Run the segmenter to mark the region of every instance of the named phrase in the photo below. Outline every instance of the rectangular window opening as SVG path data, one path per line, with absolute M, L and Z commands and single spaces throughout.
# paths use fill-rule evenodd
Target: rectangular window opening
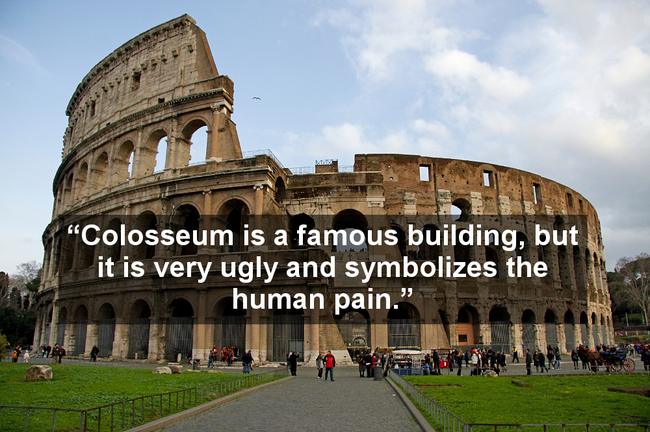
M 134 73 L 132 79 L 132 90 L 134 91 L 138 89 L 140 85 L 141 74 L 139 71 L 138 73 Z
M 573 206 L 573 198 L 571 193 L 567 193 L 567 203 L 568 207 L 572 208 Z
M 493 183 L 493 173 L 490 171 L 485 170 L 483 173 L 483 183 L 485 187 L 492 187 Z
M 541 188 L 540 184 L 535 183 L 533 184 L 534 202 L 536 204 L 541 204 L 542 200 Z
M 165 98 L 158 98 L 158 103 L 160 104 L 165 102 Z
M 90 113 L 91 117 L 94 117 L 95 113 L 96 104 L 95 101 L 92 101 L 90 107 Z
M 420 177 L 420 181 L 430 181 L 430 166 L 426 165 L 420 165 L 419 170 Z
M 581 200 L 579 200 L 579 209 L 582 214 L 583 211 L 583 201 Z

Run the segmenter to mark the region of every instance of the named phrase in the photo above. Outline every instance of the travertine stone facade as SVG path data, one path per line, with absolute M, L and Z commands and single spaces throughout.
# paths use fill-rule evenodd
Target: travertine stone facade
M 253 350 L 254 358 L 264 361 L 281 360 L 288 349 L 299 350 L 310 363 L 321 350 L 339 351 L 338 359 L 348 360 L 346 348 L 357 346 L 415 346 L 426 349 L 455 345 L 495 344 L 505 349 L 544 346 L 551 343 L 566 351 L 583 341 L 591 345 L 612 341 L 611 315 L 599 221 L 591 204 L 580 193 L 541 176 L 506 167 L 475 162 L 406 155 L 356 155 L 353 169 L 345 170 L 334 161 L 319 162 L 312 174 L 293 174 L 266 151 L 244 158 L 233 121 L 233 81 L 218 73 L 204 34 L 187 14 L 136 36 L 97 64 L 79 85 L 68 106 L 69 125 L 64 136 L 63 160 L 52 185 L 55 199 L 52 221 L 43 234 L 45 249 L 43 280 L 38 296 L 38 316 L 35 344 L 64 344 L 69 354 L 88 356 L 94 344 L 100 346 L 100 356 L 161 360 L 189 354 L 205 360 L 211 346 L 232 345 Z M 420 230 L 441 229 L 455 209 L 460 209 L 459 227 L 479 221 L 499 230 L 517 229 L 526 246 L 512 253 L 484 245 L 456 251 L 452 245 L 429 251 L 412 246 L 366 247 L 359 251 L 338 251 L 330 247 L 302 248 L 297 245 L 246 247 L 241 240 L 229 247 L 187 247 L 85 246 L 78 236 L 67 235 L 68 225 L 101 221 L 103 229 L 118 229 L 121 223 L 140 229 L 229 229 L 241 234 L 245 224 L 272 232 L 278 227 L 294 232 L 301 223 L 315 228 Z M 433 259 L 439 256 L 498 264 L 499 278 L 374 278 L 367 283 L 337 275 L 333 278 L 288 278 L 280 273 L 269 285 L 257 278 L 251 284 L 236 283 L 214 270 L 203 285 L 186 278 L 157 278 L 153 265 L 169 261 L 213 263 L 252 261 L 258 256 L 286 267 L 288 261 L 367 260 Z M 284 293 L 322 294 L 327 302 L 325 309 L 291 311 L 232 308 L 232 287 L 247 294 Z M 397 310 L 371 309 L 334 315 L 333 298 L 336 293 L 367 292 L 368 288 L 388 293 Z M 537 248 L 532 241 L 535 222 L 562 230 L 577 221 L 581 228 L 578 246 Z M 545 260 L 550 274 L 544 278 L 504 278 L 505 260 L 519 254 L 531 262 Z M 144 262 L 146 274 L 141 278 L 120 278 L 125 257 Z M 207 153 L 191 161 L 193 133 L 207 125 Z M 115 278 L 98 277 L 98 263 L 110 256 L 117 261 Z M 401 287 L 412 287 L 415 293 L 407 299 L 401 298 Z

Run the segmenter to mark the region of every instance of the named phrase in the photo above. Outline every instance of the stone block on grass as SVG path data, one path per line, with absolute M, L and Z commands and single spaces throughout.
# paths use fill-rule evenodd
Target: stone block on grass
M 168 367 L 170 369 L 172 374 L 181 374 L 183 371 L 183 367 L 179 365 L 173 365 Z
M 170 367 L 169 367 L 163 366 L 165 367 L 158 367 L 153 370 L 153 373 L 156 374 L 172 374 Z
M 52 370 L 50 366 L 42 365 L 36 365 L 29 367 L 26 371 L 26 375 L 25 380 L 29 382 L 31 381 L 46 380 L 52 380 Z

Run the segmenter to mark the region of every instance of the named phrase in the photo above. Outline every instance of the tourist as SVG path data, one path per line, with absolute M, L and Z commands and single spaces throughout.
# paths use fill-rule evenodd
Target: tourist
M 59 348 L 59 356 L 58 363 L 61 364 L 62 362 L 63 357 L 66 355 L 66 351 L 64 347 L 62 346 L 60 347 Z
M 319 352 L 319 354 L 316 360 L 316 366 L 318 370 L 317 378 L 320 379 L 322 378 L 324 364 L 323 366 L 323 357 Z M 358 358 L 357 356 L 357 360 L 358 362 Z
M 440 375 L 440 359 L 439 354 L 438 354 L 436 349 L 434 349 L 432 355 L 433 366 L 434 370 L 434 374 L 439 375 Z
M 529 349 L 526 349 L 526 354 L 525 361 L 527 373 L 527 375 L 531 375 L 532 374 L 531 367 L 532 360 L 532 356 Z
M 48 343 L 46 350 L 46 358 L 49 358 L 51 350 L 52 350 L 52 348 Z
M 297 368 L 297 360 L 299 357 L 299 353 L 297 352 L 293 352 L 290 356 L 290 366 L 291 374 L 292 376 L 296 376 Z
M 539 352 L 538 358 L 540 369 L 541 369 L 541 373 L 544 373 L 544 370 L 545 368 L 548 373 L 549 371 L 549 369 L 547 368 L 545 363 L 546 359 L 544 355 L 540 350 Z
M 358 370 L 361 378 L 365 377 L 364 376 L 365 370 L 365 363 L 363 358 L 364 357 L 359 354 L 356 358 L 356 362 L 358 363 Z
M 289 351 L 286 356 L 287 361 L 286 362 L 287 370 L 290 371 L 291 369 L 291 355 L 294 353 L 291 351 Z
M 466 368 L 469 368 L 470 356 L 469 351 L 465 351 L 464 355 L 465 365 L 466 363 Z
M 462 372 L 462 367 L 463 361 L 465 357 L 463 352 L 462 349 L 457 352 L 456 361 L 458 368 L 457 376 L 461 376 Z
M 243 365 L 243 372 L 244 374 L 252 372 L 251 371 L 251 367 L 253 360 L 251 350 L 247 350 L 249 351 L 244 355 L 242 359 Z
M 335 366 L 335 357 L 332 355 L 330 350 L 327 351 L 329 352 L 325 355 L 324 359 L 325 363 L 325 381 L 327 381 L 328 373 L 329 373 L 331 382 L 332 381 L 334 381 L 333 374 L 333 369 Z
M 557 346 L 554 349 L 555 370 L 561 370 L 561 355 L 559 351 L 559 349 Z
M 574 370 L 580 369 L 579 368 L 579 357 L 575 349 L 573 349 L 571 353 L 571 359 L 573 362 L 574 366 Z
M 25 350 L 24 355 L 23 353 L 23 358 L 25 363 L 29 363 L 30 359 L 29 350 Z
M 474 351 L 471 356 L 471 358 L 470 362 L 473 366 L 473 368 L 471 372 L 471 375 L 478 375 L 479 373 L 479 358 L 476 352 L 477 351 Z
M 516 347 L 513 346 L 513 351 L 512 358 L 513 364 L 516 360 L 517 363 L 519 363 L 518 351 L 517 351 Z
M 99 351 L 98 347 L 95 345 L 94 345 L 91 351 L 91 360 L 92 362 L 96 362 Z
M 209 368 L 213 368 L 214 366 L 214 359 L 215 357 L 214 350 L 210 350 L 209 355 L 208 363 L 207 367 Z
M 552 367 L 553 370 L 555 370 L 555 356 L 550 346 L 550 344 L 547 349 L 547 353 L 546 357 L 548 360 L 548 365 Z
M 650 370 L 650 352 L 648 348 L 647 347 L 641 351 L 641 361 L 643 362 L 644 366 L 644 370 L 646 371 Z
M 52 363 L 55 364 L 57 363 L 59 354 L 59 348 L 58 344 L 55 344 L 51 351 L 52 359 L 53 359 Z
M 366 369 L 366 377 L 371 378 L 371 360 L 372 360 L 371 356 L 369 352 L 366 352 L 366 353 L 363 358 L 364 358 L 364 362 Z

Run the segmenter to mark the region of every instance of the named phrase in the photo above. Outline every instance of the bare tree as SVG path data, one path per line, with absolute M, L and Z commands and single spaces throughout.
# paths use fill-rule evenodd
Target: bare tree
M 29 261 L 18 265 L 16 273 L 9 276 L 8 296 L 15 296 L 20 295 L 19 309 L 29 309 L 36 295 L 40 282 L 39 273 L 41 269 L 41 264 L 36 261 Z
M 648 317 L 650 314 L 650 255 L 643 253 L 634 258 L 624 257 L 618 260 L 616 267 L 616 271 L 622 278 L 619 288 L 621 295 L 626 297 L 630 304 L 640 308 L 646 325 L 648 325 Z

